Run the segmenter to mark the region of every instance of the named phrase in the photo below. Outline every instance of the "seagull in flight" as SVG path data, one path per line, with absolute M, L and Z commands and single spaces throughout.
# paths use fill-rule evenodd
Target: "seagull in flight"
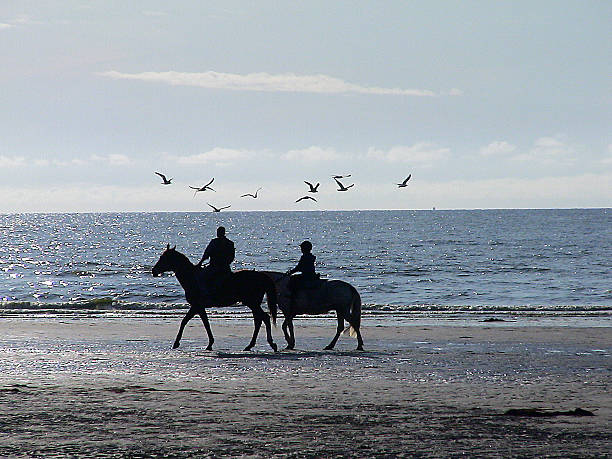
M 248 197 L 257 198 L 258 192 L 258 191 L 262 189 L 261 187 L 259 188 L 258 188 L 254 194 L 248 193 L 242 195 L 239 197 Z
M 346 174 L 348 175 L 333 175 L 332 178 L 337 179 L 339 179 L 351 177 L 351 174 Z
M 304 200 L 311 200 L 317 202 L 317 201 L 314 197 L 308 196 L 303 196 L 295 201 L 296 203 L 301 201 Z
M 399 183 L 396 185 L 400 188 L 407 187 L 407 183 L 411 178 L 411 174 L 401 183 Z
M 303 181 L 309 186 L 310 189 L 309 190 L 310 193 L 316 193 L 318 192 L 318 188 L 320 184 L 321 183 L 318 183 L 315 185 L 307 181 Z
M 165 175 L 161 173 L 157 172 L 154 173 L 161 177 L 163 181 L 162 184 L 165 185 L 169 185 L 173 179 L 174 178 L 167 179 Z
M 213 210 L 213 212 L 219 212 L 224 209 L 231 207 L 231 205 L 226 206 L 218 208 L 209 203 L 207 203 Z
M 197 192 L 209 190 L 214 191 L 216 191 L 210 187 L 214 180 L 214 176 L 209 183 L 201 187 L 198 187 L 188 186 L 192 189 L 196 190 L 194 194 L 194 198 L 197 193 Z
M 349 191 L 347 190 L 355 185 L 353 184 L 347 186 L 345 186 L 336 178 L 334 178 L 334 179 L 338 185 L 338 187 L 339 187 L 337 191 Z

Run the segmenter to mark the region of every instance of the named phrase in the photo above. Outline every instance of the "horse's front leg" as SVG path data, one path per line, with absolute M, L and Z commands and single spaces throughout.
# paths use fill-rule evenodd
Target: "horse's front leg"
M 196 312 L 195 313 L 195 309 L 192 305 L 188 311 L 182 321 L 177 335 L 175 341 L 173 345 L 173 349 L 175 349 L 179 347 L 181 338 L 182 338 L 183 332 L 185 327 L 189 321 L 190 320 L 195 316 Z
M 338 322 L 336 335 L 334 337 L 330 344 L 323 349 L 327 350 L 331 350 L 334 348 L 337 341 L 344 328 L 344 320 L 342 315 L 340 311 L 338 309 L 337 311 L 337 318 Z
M 206 310 L 204 309 L 203 308 L 199 314 L 204 325 L 208 336 L 208 341 L 209 339 L 208 345 L 205 350 L 212 350 L 212 346 L 214 342 L 214 338 L 211 329 L 207 315 Z

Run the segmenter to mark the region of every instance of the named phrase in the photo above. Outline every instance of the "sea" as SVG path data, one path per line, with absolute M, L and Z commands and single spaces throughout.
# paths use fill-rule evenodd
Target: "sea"
M 246 269 L 284 271 L 296 265 L 301 253 L 298 245 L 304 240 L 312 241 L 317 270 L 323 278 L 345 280 L 356 287 L 362 298 L 364 314 L 380 320 L 416 319 L 530 321 L 610 326 L 612 322 L 612 209 L 605 209 L 317 211 L 206 212 L 0 214 L 0 315 L 76 314 L 94 315 L 182 314 L 187 307 L 183 290 L 171 273 L 154 278 L 150 270 L 168 244 L 198 262 L 208 242 L 215 236 L 217 226 L 224 225 L 237 250 L 233 270 Z M 211 312 L 223 315 L 240 316 L 251 312 L 238 306 Z

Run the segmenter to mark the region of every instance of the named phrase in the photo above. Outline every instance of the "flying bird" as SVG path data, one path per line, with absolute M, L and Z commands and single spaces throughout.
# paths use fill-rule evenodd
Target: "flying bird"
M 411 178 L 411 174 L 401 183 L 399 183 L 396 185 L 400 188 L 407 187 L 407 183 Z
M 258 196 L 258 191 L 262 189 L 261 187 L 259 188 L 258 188 L 254 194 L 248 193 L 242 195 L 239 197 L 248 197 L 257 198 Z
M 318 201 L 313 197 L 309 196 L 303 196 L 295 201 L 296 203 L 301 201 L 304 200 L 312 200 L 316 202 Z
M 349 191 L 347 190 L 355 185 L 353 184 L 347 186 L 344 186 L 338 179 L 334 178 L 334 179 L 338 185 L 338 187 L 339 187 L 337 191 Z
M 347 174 L 349 175 L 333 175 L 332 178 L 337 179 L 339 179 L 351 177 L 351 174 Z
M 207 203 L 213 210 L 211 211 L 215 212 L 219 212 L 224 209 L 231 207 L 231 205 L 226 206 L 218 208 L 209 203 Z
M 165 185 L 169 185 L 173 179 L 174 178 L 167 179 L 165 175 L 161 173 L 157 172 L 154 173 L 161 177 L 163 181 L 162 184 Z
M 310 193 L 314 193 L 318 192 L 318 188 L 320 184 L 321 183 L 317 183 L 317 184 L 313 186 L 313 184 L 307 181 L 303 181 L 309 186 L 310 189 L 309 190 Z
M 212 178 L 210 182 L 207 184 L 201 187 L 197 187 L 189 186 L 189 188 L 196 190 L 194 194 L 194 198 L 197 193 L 197 192 L 209 190 L 214 191 L 216 191 L 210 187 L 210 184 L 212 184 L 214 180 L 214 178 Z

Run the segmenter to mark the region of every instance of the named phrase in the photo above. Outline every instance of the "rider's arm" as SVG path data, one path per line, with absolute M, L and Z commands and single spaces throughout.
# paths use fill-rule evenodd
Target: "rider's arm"
M 203 255 L 200 261 L 197 265 L 197 266 L 201 267 L 204 261 L 210 257 L 211 245 L 212 241 L 211 243 L 209 243 L 205 250 Z
M 300 259 L 300 260 L 296 266 L 288 271 L 286 272 L 290 275 L 296 272 L 302 272 L 303 268 L 303 255 Z
M 233 243 L 231 245 L 231 250 L 228 257 L 228 264 L 230 264 L 234 261 L 235 257 L 235 247 Z

